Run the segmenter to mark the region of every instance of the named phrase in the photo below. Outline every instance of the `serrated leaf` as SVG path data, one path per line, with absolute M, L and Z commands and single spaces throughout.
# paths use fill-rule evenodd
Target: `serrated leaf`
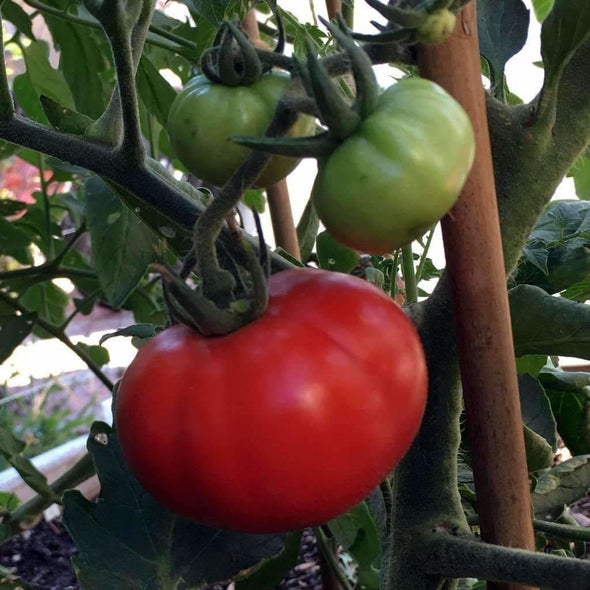
M 94 265 L 102 288 L 110 304 L 114 307 L 120 307 L 139 282 L 154 257 L 154 239 L 151 232 L 98 177 L 93 177 L 85 183 L 86 215 L 89 230 L 92 241 L 92 249 Z
M 36 313 L 27 313 L 20 315 L 0 315 L 0 364 L 10 357 L 15 348 L 28 336 L 32 329 L 35 321 Z
M 529 11 L 521 0 L 509 0 L 499 3 L 488 0 L 479 0 L 477 13 L 478 21 L 478 32 L 480 44 L 480 51 L 490 64 L 492 86 L 503 85 L 505 64 L 510 58 L 521 50 L 526 41 L 530 16 Z
M 538 287 L 527 285 L 522 285 L 510 290 L 509 295 L 515 350 L 517 356 L 534 354 L 569 356 L 590 359 L 590 306 L 550 295 Z
M 95 423 L 88 442 L 88 448 L 95 462 L 102 488 L 97 503 L 86 500 L 78 491 L 68 491 L 64 496 L 64 523 L 75 542 L 79 552 L 73 561 L 82 588 L 97 590 L 158 590 L 164 587 L 175 587 L 182 582 L 186 588 L 196 588 L 206 584 L 229 579 L 237 574 L 256 566 L 264 559 L 277 555 L 284 547 L 285 535 L 249 535 L 205 527 L 174 515 L 159 504 L 144 490 L 126 467 L 115 433 L 105 423 Z
M 536 486 L 532 496 L 534 513 L 537 518 L 544 519 L 555 519 L 562 512 L 564 505 L 570 505 L 586 495 L 590 480 L 590 455 L 581 455 L 568 460 L 538 476 Z
M 519 392 L 522 415 L 525 426 L 544 439 L 553 451 L 557 451 L 556 422 L 552 411 L 550 402 L 540 381 L 527 373 L 518 377 Z

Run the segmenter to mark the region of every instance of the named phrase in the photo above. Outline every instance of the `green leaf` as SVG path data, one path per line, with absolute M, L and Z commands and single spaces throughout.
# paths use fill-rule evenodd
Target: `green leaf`
M 37 98 L 44 95 L 68 108 L 73 109 L 73 100 L 71 92 L 62 74 L 58 71 L 52 68 L 49 62 L 49 46 L 47 42 L 43 41 L 36 41 L 23 49 L 23 53 L 25 60 L 27 70 L 27 74 L 35 91 Z
M 126 327 L 104 335 L 100 339 L 101 346 L 105 341 L 114 337 L 122 336 L 127 337 L 135 337 L 143 339 L 147 339 L 156 335 L 156 330 L 153 324 L 143 323 Z
M 557 451 L 556 424 L 555 418 L 552 412 L 551 405 L 539 380 L 527 374 L 518 377 L 519 392 L 523 421 L 526 426 L 544 439 L 550 446 L 553 451 Z
M 33 313 L 27 313 L 20 315 L 0 315 L 0 364 L 10 357 L 15 348 L 28 336 L 32 329 L 37 315 Z
M 140 97 L 147 109 L 158 121 L 166 129 L 168 118 L 168 114 L 172 103 L 176 97 L 176 92 L 172 87 L 162 76 L 153 64 L 147 57 L 143 56 L 140 62 L 136 80 L 138 92 Z
M 12 216 L 19 213 L 23 211 L 27 208 L 27 204 L 23 202 L 10 199 L 0 199 L 0 216 L 7 217 Z M 0 242 L 4 241 L 3 240 L 2 235 L 2 229 L 0 229 Z
M 219 27 L 222 22 L 229 7 L 236 4 L 235 0 L 180 0 L 198 15 L 202 17 L 215 27 Z
M 37 312 L 38 316 L 55 326 L 61 325 L 66 320 L 66 309 L 69 302 L 69 298 L 63 290 L 51 281 L 48 281 L 41 284 L 36 284 L 29 287 L 22 295 L 20 299 L 21 303 L 30 311 Z M 35 333 L 44 337 L 52 337 L 47 333 L 37 326 Z
M 568 460 L 538 476 L 536 486 L 532 496 L 535 518 L 553 520 L 563 511 L 564 505 L 570 505 L 586 495 L 590 478 L 590 455 L 581 455 Z
M 265 210 L 266 206 L 266 198 L 262 189 L 250 189 L 243 195 L 242 199 L 245 205 L 251 209 L 253 209 L 259 214 L 263 214 Z
M 545 71 L 545 85 L 551 85 L 560 76 L 563 69 L 575 52 L 590 36 L 590 6 L 586 0 L 556 0 L 551 11 L 544 20 L 541 31 L 541 50 Z
M 368 590 L 379 590 L 379 564 L 381 549 L 380 536 L 368 506 L 366 502 L 362 502 L 344 514 L 328 522 L 328 526 L 338 543 L 353 556 L 359 567 L 359 584 Z
M 528 355 L 516 359 L 517 369 L 517 373 L 520 375 L 527 373 L 533 377 L 537 377 L 542 368 L 547 364 L 547 355 Z
M 14 493 L 8 492 L 0 492 L 0 507 L 5 510 L 12 511 L 16 509 L 21 503 L 18 497 Z
M 236 590 L 271 590 L 275 588 L 279 585 L 290 569 L 296 565 L 300 549 L 302 533 L 298 531 L 287 533 L 284 549 L 276 556 L 263 561 L 261 566 L 254 573 L 243 580 L 238 580 L 235 584 Z
M 101 488 L 97 503 L 87 501 L 78 491 L 68 491 L 64 496 L 64 523 L 72 537 L 79 552 L 72 560 L 74 564 L 81 587 L 96 590 L 155 590 L 180 587 L 194 588 L 228 579 L 257 566 L 261 561 L 274 556 L 283 550 L 286 535 L 251 535 L 209 528 L 173 515 L 151 497 L 140 485 L 127 468 L 114 431 L 104 423 L 95 423 L 87 445 L 96 465 Z
M 565 444 L 573 455 L 577 455 L 590 453 L 590 374 L 582 372 L 567 372 L 555 369 L 546 368 L 539 376 L 547 395 L 557 422 L 557 429 Z
M 537 19 L 541 24 L 552 9 L 555 0 L 532 0 L 533 8 Z
M 40 101 L 44 112 L 51 125 L 62 132 L 78 135 L 83 135 L 88 127 L 93 123 L 93 119 L 65 107 L 47 97 L 42 94 Z
M 509 291 L 509 295 L 515 350 L 517 356 L 533 354 L 568 356 L 590 359 L 590 306 L 565 299 L 551 296 L 538 287 L 522 285 Z
M 309 259 L 316 241 L 320 223 L 317 213 L 313 204 L 313 200 L 311 197 L 307 203 L 297 227 L 297 233 L 301 256 L 301 259 L 305 264 Z
M 521 50 L 526 41 L 530 16 L 529 11 L 521 0 L 506 0 L 500 3 L 489 0 L 479 0 L 477 13 L 478 21 L 478 31 L 480 46 L 480 51 L 489 63 L 492 87 L 503 85 L 505 64 L 513 56 Z
M 154 240 L 151 232 L 98 177 L 93 177 L 85 183 L 86 214 L 92 245 L 93 260 L 100 283 L 109 302 L 114 307 L 120 307 L 139 282 L 154 257 Z
M 540 435 L 525 425 L 524 430 L 525 449 L 527 462 L 527 468 L 530 473 L 548 468 L 553 465 L 554 452 L 549 443 Z
M 590 200 L 590 151 L 586 150 L 584 154 L 578 159 L 568 174 L 568 176 L 573 177 L 576 193 L 577 196 L 581 199 Z
M 316 244 L 317 252 L 320 268 L 345 273 L 349 273 L 356 267 L 360 260 L 360 256 L 358 252 L 343 245 L 339 242 L 330 234 L 326 230 L 317 235 Z
M 82 342 L 78 342 L 75 346 L 88 356 L 100 367 L 104 366 L 110 362 L 110 358 L 109 351 L 105 348 L 99 345 L 89 345 Z
M 0 216 L 0 255 L 12 256 L 15 251 L 26 247 L 30 245 L 32 241 L 29 235 L 13 223 Z M 11 203 L 11 201 L 0 201 L 0 202 Z
M 37 493 L 55 502 L 59 502 L 59 498 L 50 488 L 44 475 L 39 471 L 35 467 L 30 460 L 21 454 L 25 448 L 25 444 L 21 441 L 15 438 L 9 431 L 0 426 L 0 453 L 6 460 L 19 474 L 27 484 Z
M 36 41 L 36 39 L 32 29 L 32 24 L 30 16 L 17 4 L 11 0 L 5 0 L 1 3 L 2 17 L 11 22 L 15 27 L 32 41 Z
M 103 81 L 104 73 L 112 67 L 108 59 L 110 52 L 108 45 L 101 32 L 92 29 L 45 13 L 44 17 L 51 32 L 56 48 L 60 50 L 60 60 L 59 67 L 73 95 L 74 105 L 69 105 L 58 100 L 62 104 L 73 107 L 79 112 L 96 120 L 104 110 L 111 91 L 110 85 Z M 52 3 L 69 12 L 69 3 L 52 1 Z M 88 21 L 97 22 L 87 14 L 80 14 L 83 10 L 79 6 L 77 17 L 87 17 Z

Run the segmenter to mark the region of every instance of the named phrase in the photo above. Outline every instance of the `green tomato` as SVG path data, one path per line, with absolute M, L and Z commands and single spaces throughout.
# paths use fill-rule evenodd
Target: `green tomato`
M 319 170 L 314 187 L 314 200 L 317 213 L 329 232 L 345 245 L 363 252 L 377 254 L 389 252 L 410 242 L 424 233 L 449 211 L 460 193 L 472 165 L 475 149 L 475 139 L 469 118 L 461 106 L 445 91 L 433 82 L 418 78 L 410 78 L 393 85 L 380 96 L 377 107 L 361 124 L 358 130 L 344 141 L 325 159 L 319 161 Z
M 269 126 L 278 102 L 291 82 L 287 74 L 273 72 L 263 76 L 260 80 L 248 86 L 227 86 L 211 82 L 202 74 L 192 79 L 174 101 L 169 112 L 168 130 L 174 152 L 187 169 L 200 179 L 221 187 L 247 158 L 251 150 L 229 141 L 232 136 L 240 135 L 263 136 Z M 286 177 L 298 165 L 300 159 L 274 155 L 255 183 L 260 187 L 267 187 Z M 308 135 L 314 131 L 314 118 L 302 115 L 291 128 L 287 135 L 293 137 Z

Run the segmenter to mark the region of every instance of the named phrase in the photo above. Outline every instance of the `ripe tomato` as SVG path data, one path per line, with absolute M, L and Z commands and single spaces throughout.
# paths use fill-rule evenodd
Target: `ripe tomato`
M 367 253 L 379 254 L 389 252 L 410 242 L 424 233 L 451 208 L 463 187 L 474 158 L 475 142 L 470 120 L 460 105 L 437 84 L 420 78 L 410 78 L 395 84 L 383 93 L 375 110 L 362 123 L 358 131 L 346 139 L 327 159 L 319 161 L 319 169 L 314 188 L 314 201 L 319 216 L 329 232 L 345 245 Z
M 232 175 L 248 156 L 250 149 L 230 142 L 228 138 L 238 135 L 263 136 L 270 123 L 278 102 L 290 83 L 289 75 L 278 72 L 271 72 L 249 86 L 227 86 L 211 82 L 203 74 L 193 78 L 176 98 L 171 106 L 168 122 L 168 129 L 173 149 L 180 160 L 191 172 L 204 181 L 220 186 Z M 257 180 L 257 186 L 267 187 L 286 177 L 297 165 L 300 160 L 292 157 L 274 156 Z M 286 135 L 293 137 L 304 136 L 313 132 L 315 123 L 312 117 L 302 115 Z
M 340 514 L 364 498 L 403 457 L 419 427 L 426 401 L 427 377 L 422 347 L 415 329 L 396 303 L 368 282 L 349 275 L 311 269 L 283 271 L 270 279 L 270 304 L 264 316 L 228 336 L 207 338 L 180 324 L 161 333 L 140 349 L 120 384 L 115 404 L 116 424 L 122 449 L 131 470 L 150 493 L 174 512 L 207 525 L 254 533 L 285 531 L 320 524 Z

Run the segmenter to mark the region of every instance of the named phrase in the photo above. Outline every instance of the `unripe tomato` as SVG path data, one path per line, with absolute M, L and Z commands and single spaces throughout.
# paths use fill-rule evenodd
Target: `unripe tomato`
M 152 495 L 175 513 L 207 525 L 254 533 L 265 533 L 297 529 L 326 522 L 361 501 L 403 457 L 417 431 L 425 408 L 427 385 L 426 365 L 419 337 L 402 310 L 379 289 L 354 276 L 312 269 L 287 270 L 270 278 L 270 303 L 265 315 L 228 336 L 207 338 L 180 324 L 164 331 L 142 347 L 122 379 L 115 403 L 116 426 L 123 453 L 132 472 Z
M 223 185 L 245 160 L 251 150 L 229 141 L 232 136 L 240 135 L 263 136 L 272 120 L 278 102 L 290 84 L 290 77 L 280 72 L 271 72 L 249 86 L 227 86 L 211 82 L 202 74 L 192 79 L 174 101 L 169 112 L 168 129 L 173 150 L 185 167 L 200 179 L 218 186 Z M 300 159 L 274 155 L 255 183 L 261 187 L 267 187 L 286 177 L 297 165 Z M 301 116 L 286 134 L 292 137 L 304 136 L 313 133 L 315 121 L 311 116 Z
M 377 107 L 361 124 L 359 130 L 343 141 L 329 157 L 319 161 L 319 169 L 314 188 L 314 201 L 319 216 L 329 232 L 345 245 L 367 253 L 379 254 L 389 252 L 410 242 L 421 235 L 449 211 L 460 193 L 472 165 L 475 149 L 474 135 L 469 118 L 459 103 L 435 83 L 419 78 L 409 78 L 393 85 L 380 96 Z

